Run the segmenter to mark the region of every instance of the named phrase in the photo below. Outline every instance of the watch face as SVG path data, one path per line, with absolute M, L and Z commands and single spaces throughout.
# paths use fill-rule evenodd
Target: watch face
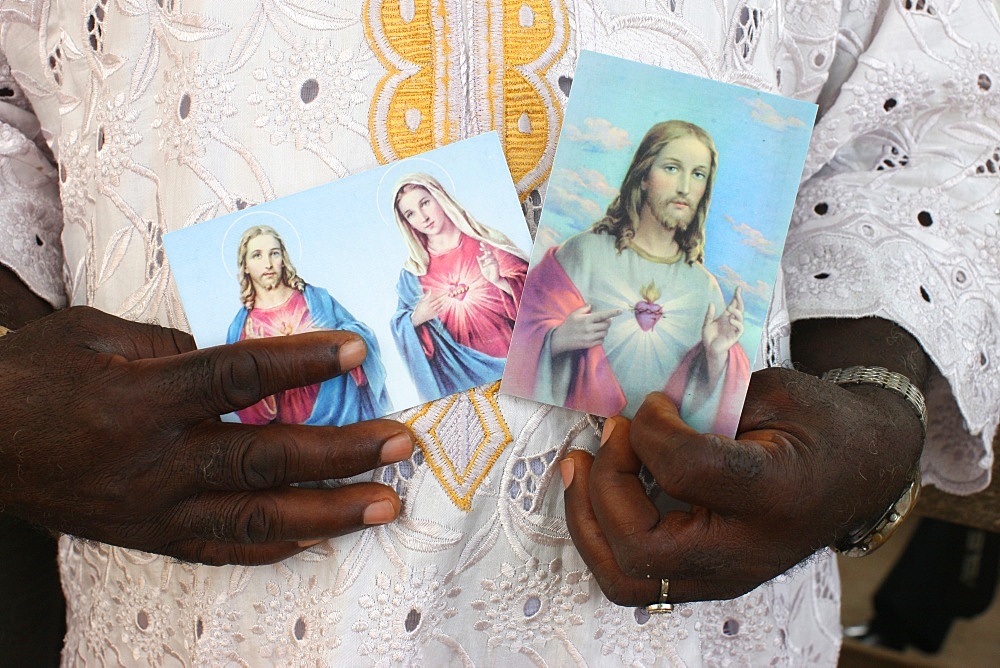
M 872 553 L 885 543 L 898 528 L 910 513 L 914 507 L 919 496 L 921 485 L 920 469 L 916 469 L 914 480 L 909 483 L 903 493 L 878 520 L 865 531 L 859 530 L 851 533 L 842 541 L 832 548 L 847 557 L 861 557 Z

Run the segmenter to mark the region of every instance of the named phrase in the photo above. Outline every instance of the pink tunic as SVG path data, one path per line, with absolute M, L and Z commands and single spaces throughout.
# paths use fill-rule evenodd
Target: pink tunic
M 523 259 L 495 247 L 487 246 L 498 262 L 500 277 L 507 280 L 513 294 L 508 294 L 487 280 L 483 275 L 477 258 L 482 252 L 479 241 L 463 234 L 460 244 L 454 249 L 438 255 L 431 255 L 427 273 L 418 279 L 424 290 L 437 294 L 442 292 L 450 296 L 438 318 L 457 343 L 488 355 L 502 358 L 507 356 L 514 322 L 523 289 L 527 266 Z M 429 357 L 433 357 L 433 345 L 428 334 L 418 327 L 418 335 L 425 353 Z

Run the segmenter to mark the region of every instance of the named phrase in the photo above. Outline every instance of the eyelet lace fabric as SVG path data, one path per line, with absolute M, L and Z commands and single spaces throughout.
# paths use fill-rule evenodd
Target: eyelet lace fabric
M 57 173 L 49 157 L 45 155 L 39 123 L 21 89 L 16 82 L 4 57 L 0 52 L 0 263 L 10 268 L 37 294 L 57 307 L 65 305 L 61 242 L 62 214 L 58 199 Z
M 1000 74 L 997 15 L 991 3 L 981 2 L 953 14 L 932 2 L 889 7 L 876 34 L 862 12 L 847 14 L 830 79 L 840 92 L 823 105 L 806 168 L 807 179 L 800 191 L 783 260 L 791 318 L 879 316 L 897 322 L 917 337 L 936 366 L 927 393 L 930 421 L 923 465 L 924 481 L 960 495 L 977 491 L 988 485 L 994 433 L 1000 416 L 997 324 L 1000 311 L 1000 246 L 995 241 L 1000 224 L 1000 89 L 994 83 Z
M 11 70 L 0 70 L 0 90 L 10 84 L 20 113 L 31 107 L 37 119 L 14 112 L 0 114 L 0 193 L 35 205 L 27 214 L 0 213 L 4 238 L 44 242 L 37 254 L 0 257 L 52 303 L 85 303 L 124 317 L 183 328 L 186 324 L 162 249 L 163 233 L 491 129 L 499 129 L 529 225 L 536 219 L 578 53 L 593 49 L 820 102 L 822 114 L 785 258 L 788 301 L 777 291 L 757 366 L 788 363 L 789 310 L 793 317 L 876 314 L 897 319 L 917 335 L 940 369 L 928 396 L 953 405 L 932 418 L 924 465 L 932 482 L 964 491 L 983 486 L 997 395 L 993 330 L 997 274 L 992 259 L 991 193 L 996 193 L 996 137 L 985 141 L 995 109 L 997 18 L 987 2 L 967 2 L 949 12 L 909 11 L 899 2 L 850 0 L 841 26 L 841 2 L 809 1 L 580 0 L 304 3 L 297 0 L 257 0 L 248 3 L 0 0 L 6 21 L 0 39 Z M 834 665 L 839 644 L 839 584 L 834 559 L 825 550 L 771 582 L 734 601 L 681 605 L 667 618 L 608 603 L 572 546 L 565 524 L 557 462 L 568 448 L 597 449 L 597 430 L 586 416 L 504 396 L 490 385 L 397 417 L 414 425 L 421 446 L 413 458 L 366 476 L 395 487 L 405 502 L 395 524 L 326 542 L 274 566 L 211 568 L 64 536 L 59 545 L 70 623 L 63 660 L 66 665 L 643 665 Z M 447 477 L 457 462 L 477 472 L 457 504 Z M 34 137 L 51 148 L 59 169 L 52 167 Z M 19 172 L 27 154 L 38 178 Z

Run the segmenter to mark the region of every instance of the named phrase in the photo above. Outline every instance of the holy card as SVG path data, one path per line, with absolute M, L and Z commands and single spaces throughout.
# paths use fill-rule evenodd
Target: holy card
M 377 417 L 500 379 L 523 286 L 531 241 L 497 134 L 489 133 L 362 173 L 209 220 L 166 235 L 164 243 L 193 334 L 200 347 L 321 330 L 349 330 L 361 336 L 369 352 L 361 367 L 325 382 L 276 394 L 227 418 L 251 424 L 292 423 L 341 425 Z
M 547 191 L 501 388 L 503 392 L 605 416 L 621 414 L 631 418 L 649 392 L 665 392 L 679 408 L 682 418 L 697 430 L 734 436 L 759 346 L 817 107 L 772 94 L 584 51 L 579 60 Z

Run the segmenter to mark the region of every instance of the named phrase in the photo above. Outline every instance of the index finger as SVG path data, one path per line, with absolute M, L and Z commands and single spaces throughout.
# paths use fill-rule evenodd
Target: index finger
M 630 438 L 632 448 L 662 489 L 673 498 L 729 516 L 742 516 L 765 512 L 764 499 L 769 498 L 764 492 L 768 489 L 778 489 L 783 485 L 776 472 L 780 467 L 773 465 L 772 454 L 758 441 L 736 440 L 713 434 L 700 434 L 683 422 L 675 405 L 662 393 L 649 394 L 633 419 Z
M 622 309 L 615 308 L 602 311 L 593 312 L 591 316 L 594 322 L 603 322 L 611 319 L 622 313 Z
M 742 313 L 744 309 L 744 302 L 742 296 L 742 290 L 740 285 L 735 288 L 733 299 L 731 300 L 731 304 L 735 306 Z
M 604 442 L 595 457 L 589 484 L 594 513 L 620 563 L 624 556 L 619 551 L 636 542 L 646 543 L 645 535 L 652 531 L 660 520 L 659 512 L 648 496 L 639 475 L 641 462 L 630 446 L 630 436 L 629 422 L 622 418 L 610 418 L 605 424 L 603 438 Z
M 172 408 L 185 418 L 198 420 L 215 417 L 251 406 L 262 399 L 283 390 L 319 383 L 360 365 L 367 355 L 366 345 L 359 335 L 349 331 L 321 331 L 288 336 L 246 340 L 175 356 L 133 362 L 137 373 L 145 376 L 146 388 L 167 412 Z

